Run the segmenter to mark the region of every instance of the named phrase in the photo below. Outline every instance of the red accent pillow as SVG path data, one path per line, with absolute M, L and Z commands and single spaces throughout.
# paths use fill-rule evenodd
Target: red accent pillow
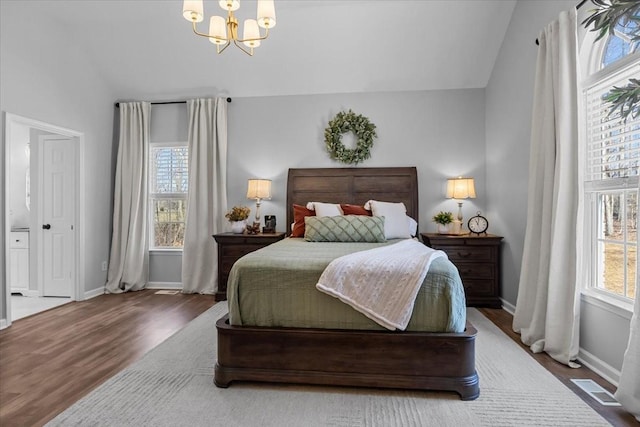
M 294 214 L 294 225 L 291 233 L 291 237 L 304 237 L 305 231 L 305 222 L 304 218 L 307 216 L 315 216 L 315 212 L 308 209 L 304 206 L 293 204 Z
M 361 215 L 372 216 L 372 212 L 359 205 L 345 204 L 341 204 L 341 207 L 343 211 L 344 215 Z

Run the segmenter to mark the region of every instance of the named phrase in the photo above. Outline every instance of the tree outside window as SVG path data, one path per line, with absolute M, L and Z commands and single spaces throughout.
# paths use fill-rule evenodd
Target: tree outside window
M 152 143 L 150 151 L 150 206 L 151 216 L 150 249 L 178 249 L 183 248 L 186 213 L 186 208 L 188 185 L 188 147 L 184 144 L 166 144 Z

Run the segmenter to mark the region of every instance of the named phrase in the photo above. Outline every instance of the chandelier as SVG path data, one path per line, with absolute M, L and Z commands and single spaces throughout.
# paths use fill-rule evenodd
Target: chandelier
M 274 0 L 257 0 L 257 19 L 245 19 L 244 24 L 243 38 L 238 38 L 238 21 L 233 12 L 240 8 L 240 0 L 219 0 L 219 4 L 222 9 L 227 11 L 227 17 L 215 16 L 210 17 L 209 34 L 199 32 L 196 27 L 197 23 L 203 21 L 203 0 L 183 0 L 183 17 L 192 23 L 193 31 L 196 35 L 208 38 L 210 42 L 216 45 L 218 55 L 222 53 L 232 42 L 245 53 L 252 56 L 256 47 L 260 46 L 261 41 L 268 37 L 269 29 L 276 26 Z M 265 36 L 261 35 L 259 27 L 265 28 Z M 238 43 L 244 44 L 248 50 Z

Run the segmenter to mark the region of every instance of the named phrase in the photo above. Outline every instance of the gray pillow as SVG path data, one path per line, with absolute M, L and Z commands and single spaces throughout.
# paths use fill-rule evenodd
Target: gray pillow
M 331 216 L 323 217 L 311 216 L 305 217 L 305 232 L 304 236 L 305 240 L 313 242 L 386 242 L 384 227 L 384 217 L 378 217 L 355 215 L 348 215 L 346 216 Z

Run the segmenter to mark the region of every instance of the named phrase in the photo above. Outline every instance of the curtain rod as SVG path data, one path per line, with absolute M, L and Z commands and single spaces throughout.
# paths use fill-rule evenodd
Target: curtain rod
M 185 100 L 183 101 L 166 101 L 150 102 L 150 104 L 155 105 L 177 104 L 184 104 L 188 101 Z M 232 102 L 232 98 L 228 97 L 227 96 L 226 100 L 229 104 L 230 103 Z M 120 103 L 121 102 L 117 102 L 113 105 L 115 105 L 115 107 L 119 107 Z
M 582 0 L 576 7 L 577 10 L 581 8 L 588 0 Z M 534 44 L 539 45 L 539 41 L 536 37 L 535 42 L 536 43 Z

